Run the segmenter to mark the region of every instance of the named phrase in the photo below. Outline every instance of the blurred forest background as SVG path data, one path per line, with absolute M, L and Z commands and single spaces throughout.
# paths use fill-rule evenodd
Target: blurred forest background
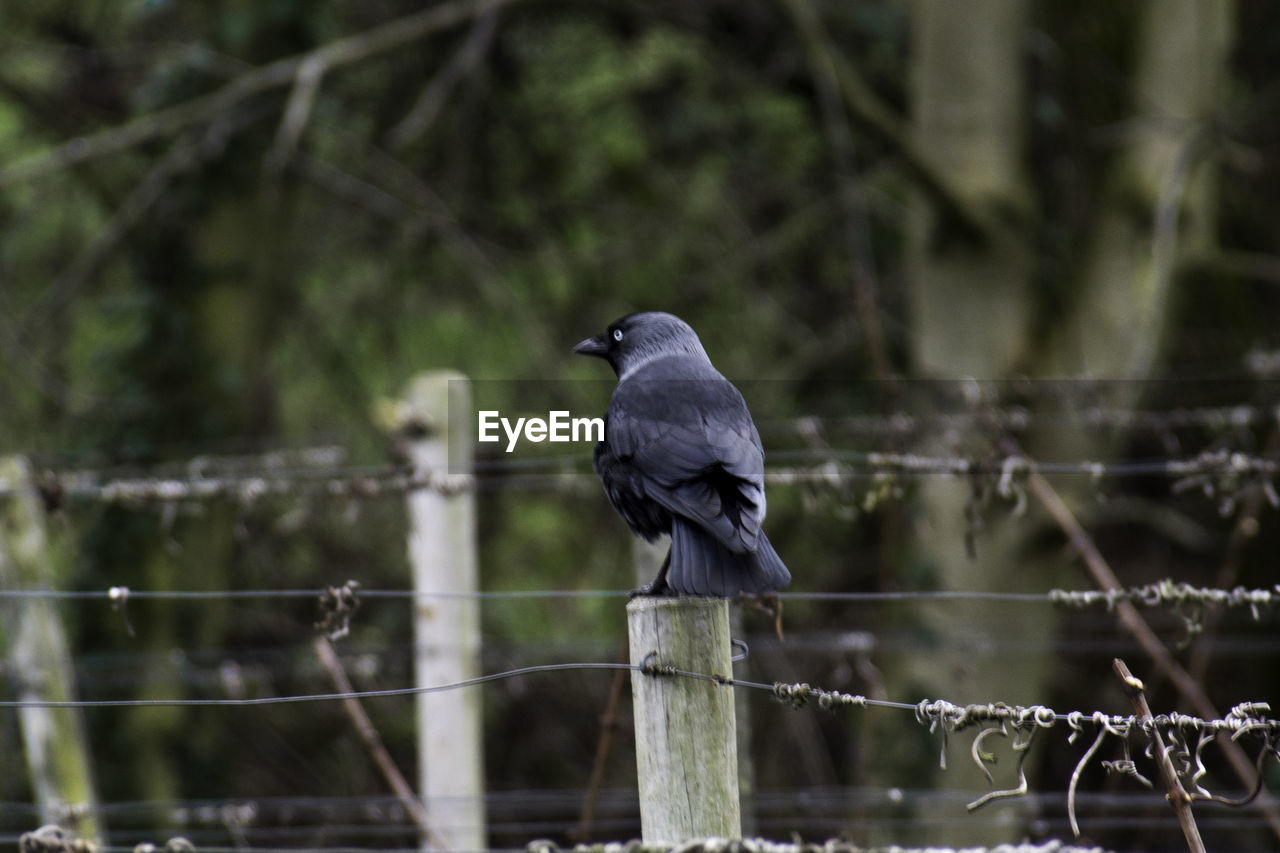
M 310 589 L 355 578 L 367 589 L 407 588 L 404 496 L 334 497 L 321 492 L 132 503 L 57 497 L 59 478 L 254 471 L 268 452 L 323 448 L 339 468 L 397 464 L 395 444 L 378 415 L 424 369 L 462 370 L 494 409 L 602 414 L 612 381 L 569 347 L 628 311 L 658 307 L 688 319 L 722 372 L 741 383 L 779 476 L 770 487 L 768 528 L 801 593 L 948 590 L 1033 593 L 1096 587 L 1064 525 L 1021 469 L 1002 484 L 1001 461 L 1012 456 L 1061 465 L 1048 488 L 1126 586 L 1171 578 L 1211 587 L 1271 587 L 1280 535 L 1267 466 L 1277 460 L 1280 344 L 1280 8 L 1263 0 L 919 0 L 408 2 L 84 0 L 0 7 L 0 455 L 24 454 L 45 483 L 57 586 L 70 590 Z M 117 844 L 182 832 L 203 844 L 413 846 L 416 836 L 336 704 L 260 708 L 98 708 L 84 712 L 104 824 Z M 907 702 L 936 697 L 1130 713 L 1110 663 L 1119 654 L 1147 681 L 1154 709 L 1203 713 L 1108 611 L 1056 611 L 1046 602 L 822 601 L 785 599 L 780 643 L 770 614 L 745 607 L 749 678 L 795 680 Z M 939 740 L 902 712 L 796 710 L 753 695 L 754 830 L 766 837 L 947 844 L 1068 836 L 1064 790 L 1086 744 L 1043 734 L 1026 765 L 1031 795 L 966 814 L 963 804 L 989 789 L 955 742 L 949 771 L 938 770 Z M 62 602 L 80 698 L 270 696 L 332 689 L 312 650 L 314 600 L 131 601 L 125 615 L 99 600 Z M 518 847 L 534 837 L 624 839 L 639 834 L 628 702 L 604 763 L 595 823 L 576 837 L 613 676 L 573 671 L 482 686 L 491 845 Z M 630 541 L 576 447 L 573 477 L 527 478 L 490 445 L 478 448 L 479 567 L 484 590 L 624 590 L 636 585 Z M 620 597 L 482 601 L 483 669 L 618 658 L 626 627 Z M 1280 645 L 1273 613 L 1214 612 L 1196 636 L 1169 610 L 1146 614 L 1157 636 L 1218 708 L 1278 697 Z M 1092 765 L 1082 776 L 1079 810 L 1086 839 L 1120 849 L 1177 849 L 1181 837 L 1162 795 Z M 412 681 L 411 609 L 404 601 L 367 599 L 338 649 L 361 690 Z M 7 839 L 37 824 L 16 713 L 0 710 L 0 830 Z M 1276 849 L 1267 804 L 1199 812 L 1211 849 Z M 367 703 L 396 763 L 414 779 L 412 698 Z M 877 463 L 870 451 L 989 465 L 971 477 Z M 1250 788 L 1209 749 L 1207 788 L 1237 796 Z M 1006 752 L 996 782 L 1017 784 Z

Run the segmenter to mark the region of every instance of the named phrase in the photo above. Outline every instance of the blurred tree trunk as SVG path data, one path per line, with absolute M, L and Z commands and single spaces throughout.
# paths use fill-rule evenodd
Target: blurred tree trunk
M 911 6 L 911 66 L 912 130 L 919 152 L 937 172 L 951 179 L 953 192 L 988 222 L 1006 223 L 1022 218 L 1030 192 L 1023 170 L 1024 81 L 1023 66 L 1028 10 L 1025 0 L 966 0 L 962 2 L 917 1 Z M 962 235 L 922 196 L 916 200 L 910 225 L 907 265 L 912 314 L 912 352 L 916 376 L 945 380 L 988 379 L 1008 376 L 1020 368 L 1033 345 L 1028 336 L 1033 318 L 1030 246 L 1013 231 L 989 232 L 980 238 Z M 938 697 L 961 703 L 992 700 L 1028 702 L 1041 700 L 1039 672 L 1046 671 L 1042 653 L 1009 655 L 1003 637 L 1034 638 L 1042 633 L 1042 614 L 983 604 L 948 605 L 925 611 L 923 631 L 935 648 L 906 650 L 903 660 L 885 665 L 889 696 Z M 914 551 L 930 582 L 943 589 L 994 590 L 1040 589 L 1043 581 L 1027 573 L 1008 544 L 983 533 L 976 560 L 966 554 L 966 503 L 972 490 L 968 481 L 928 476 L 919 483 L 922 510 L 912 533 Z M 931 818 L 957 821 L 945 840 L 955 845 L 1009 840 L 1011 828 L 993 825 L 989 817 L 966 821 L 962 803 L 932 807 Z M 927 759 L 941 789 L 982 789 L 986 783 L 957 746 L 945 772 L 939 774 L 936 754 Z M 957 446 L 941 435 L 927 453 L 981 452 L 980 446 Z M 939 839 L 894 838 L 896 844 Z
M 1127 379 L 1147 377 L 1157 357 L 1170 306 L 1170 282 L 1178 254 L 1209 239 L 1212 223 L 1212 189 L 1200 163 L 1205 119 L 1223 80 L 1231 8 L 1228 0 L 1151 4 L 1141 18 L 1134 90 L 1138 121 L 1110 171 L 1076 294 L 1048 340 L 1037 340 L 1030 239 L 1016 230 L 1029 193 L 1022 170 L 1024 37 L 1029 15 L 1024 0 L 917 1 L 912 7 L 912 121 L 918 147 L 961 197 L 993 221 L 1014 223 L 1013 230 L 974 240 L 958 235 L 921 197 L 909 228 L 909 268 L 913 355 L 917 376 L 955 380 L 999 380 L 1024 375 L 1078 374 Z M 890 697 L 929 696 L 960 702 L 1046 703 L 1056 616 L 1041 606 L 1017 607 L 1006 604 L 947 604 L 926 614 L 922 633 L 935 647 L 886 664 Z M 966 506 L 972 484 L 934 476 L 920 483 L 921 509 L 913 543 L 918 561 L 940 589 L 1040 592 L 1073 582 L 1053 555 L 1031 549 L 1038 507 L 1026 519 L 1008 519 L 998 506 L 987 517 L 973 558 L 965 554 Z M 1094 435 L 1057 429 L 1029 437 L 1027 451 L 1033 458 L 1090 459 L 1106 455 Z M 967 818 L 960 804 L 937 807 L 930 819 L 956 819 L 959 831 L 946 837 L 950 844 L 997 843 L 1023 830 L 993 823 L 990 816 Z M 989 786 L 965 754 L 967 737 L 953 746 L 949 770 L 936 781 L 944 789 L 986 790 Z M 930 452 L 982 454 L 991 448 L 987 436 L 940 436 Z M 1013 755 L 1002 754 L 994 771 L 998 787 L 1016 786 Z M 1126 395 L 1107 402 L 1132 406 L 1137 383 L 1122 382 Z M 1068 497 L 1079 504 L 1088 485 L 1076 482 Z M 999 815 L 1016 818 L 1006 805 Z
M 182 243 L 200 269 L 220 273 L 201 283 L 198 294 L 185 308 L 192 313 L 190 346 L 219 367 L 231 393 L 209 401 L 204 417 L 222 419 L 229 434 L 244 440 L 270 434 L 277 420 L 268 343 L 278 333 L 277 322 L 290 316 L 276 308 L 288 273 L 283 267 L 291 255 L 272 243 L 291 243 L 294 235 L 290 194 L 260 193 L 253 204 L 230 192 L 201 212 L 200 226 L 190 230 L 196 237 Z M 149 589 L 226 589 L 235 585 L 230 567 L 235 563 L 234 527 L 243 508 L 228 500 L 203 504 L 198 518 L 178 520 L 166 533 L 166 541 L 150 540 L 143 560 Z M 147 799 L 161 801 L 190 796 L 182 773 L 189 753 L 214 748 L 216 733 L 199 723 L 199 713 L 189 708 L 159 705 L 139 709 L 133 720 L 140 792 Z M 177 607 L 154 607 L 142 633 L 148 650 L 145 698 L 182 696 L 188 688 L 172 658 L 176 649 L 217 647 L 231 631 L 227 622 L 232 612 L 225 602 L 203 602 L 198 622 Z
M 1009 213 L 1024 210 L 1029 191 L 1022 168 L 1023 126 L 1023 44 L 1028 15 L 1025 0 L 967 0 L 947 4 L 920 0 L 912 5 L 912 64 L 913 132 L 920 152 L 937 172 L 950 178 L 953 190 L 974 209 Z M 991 234 L 981 241 L 958 236 L 938 214 L 922 197 L 915 206 L 911 222 L 908 276 L 913 314 L 912 352 L 919 375 L 942 378 L 1006 376 L 1025 354 L 1032 302 L 1028 284 L 1031 256 L 1027 246 L 1010 235 Z
M 1170 308 L 1172 280 L 1181 257 L 1206 249 L 1213 238 L 1215 200 L 1211 168 L 1206 168 L 1205 155 L 1210 148 L 1207 125 L 1223 92 L 1232 34 L 1234 3 L 1229 0 L 1173 0 L 1151 5 L 1141 24 L 1134 83 L 1133 119 L 1125 129 L 1125 139 L 1109 173 L 1080 280 L 1074 315 L 1057 329 L 1062 335 L 1045 353 L 1047 373 L 1086 374 L 1098 378 L 1140 379 L 1148 376 L 1159 353 Z

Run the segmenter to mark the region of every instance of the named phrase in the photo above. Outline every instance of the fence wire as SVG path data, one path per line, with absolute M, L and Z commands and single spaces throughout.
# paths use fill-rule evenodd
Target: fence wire
M 537 840 L 524 847 L 506 848 L 490 848 L 485 851 L 453 851 L 453 853 L 593 853 L 1110 853 L 1106 849 L 1095 846 L 1084 847 L 1055 841 L 1041 843 L 1019 842 L 989 846 L 967 846 L 962 849 L 946 847 L 861 846 L 837 837 L 824 842 L 779 842 L 756 838 L 739 839 L 706 838 L 686 840 L 680 843 L 646 843 L 638 841 L 586 844 L 562 847 L 551 841 Z M 23 850 L 40 850 L 49 853 L 138 853 L 138 847 L 99 845 L 78 846 L 72 838 L 56 839 L 50 831 L 43 838 L 36 835 L 44 829 L 22 835 L 20 845 Z M 228 846 L 201 844 L 197 847 L 184 838 L 170 840 L 159 846 L 150 845 L 143 848 L 158 853 L 302 853 L 316 849 L 312 847 L 262 847 L 243 844 Z M 327 847 L 321 848 L 328 853 L 410 853 L 420 853 L 421 847 Z
M 1150 747 L 1163 739 L 1181 780 L 1195 797 L 1229 805 L 1246 805 L 1262 788 L 1264 760 L 1271 755 L 1280 758 L 1280 720 L 1270 718 L 1270 704 L 1256 701 L 1240 702 L 1223 718 L 1211 719 L 1176 713 L 1152 715 L 1120 715 L 1099 711 L 1059 711 L 1044 705 L 1012 705 L 1001 702 L 959 704 L 940 699 L 902 702 L 825 689 L 801 682 L 763 682 L 734 678 L 731 674 L 688 671 L 662 662 L 655 651 L 638 664 L 611 662 L 576 662 L 520 667 L 445 684 L 413 687 L 246 698 L 162 698 L 63 700 L 21 699 L 0 701 L 0 708 L 17 709 L 34 707 L 92 709 L 164 707 L 255 707 L 348 700 L 372 700 L 457 690 L 519 677 L 584 670 L 627 671 L 634 675 L 707 681 L 720 686 L 767 692 L 775 699 L 797 709 L 813 705 L 828 711 L 871 708 L 910 713 L 918 724 L 940 737 L 940 765 L 946 769 L 951 739 L 966 729 L 975 730 L 969 757 L 990 783 L 994 781 L 988 766 L 995 763 L 993 736 L 1001 739 L 1014 754 L 1019 786 L 990 791 L 967 804 L 972 811 L 997 800 L 1024 796 L 1029 792 L 1022 765 L 1038 734 L 1063 724 L 1071 731 L 1066 741 L 1073 745 L 1082 735 L 1093 736 L 1092 744 L 1081 754 L 1068 786 L 1067 808 L 1073 830 L 1078 834 L 1075 809 L 1076 789 L 1081 775 L 1109 737 L 1120 742 L 1124 758 L 1100 761 L 1101 767 L 1151 787 L 1151 780 L 1142 774 L 1130 748 L 1130 735 L 1143 735 L 1147 759 L 1161 760 Z M 1257 754 L 1257 784 L 1251 794 L 1235 800 L 1210 792 L 1205 786 L 1204 750 L 1222 736 L 1239 743 L 1247 736 L 1261 741 Z
M 530 458 L 510 461 L 482 461 L 471 471 L 434 470 L 391 465 L 356 465 L 326 464 L 287 468 L 270 461 L 227 473 L 210 473 L 204 457 L 192 461 L 181 474 L 145 473 L 130 477 L 102 470 L 59 471 L 47 468 L 31 484 L 0 477 L 0 499 L 11 498 L 35 487 L 47 507 L 55 508 L 71 502 L 132 506 L 230 500 L 250 505 L 267 497 L 298 495 L 344 499 L 369 499 L 425 491 L 448 495 L 467 491 L 504 489 L 597 490 L 587 455 Z M 1280 509 L 1280 498 L 1273 481 L 1280 472 L 1280 457 L 1217 449 L 1186 457 L 1115 460 L 1034 460 L 1016 455 L 968 456 L 820 449 L 779 451 L 768 454 L 774 462 L 763 471 L 766 484 L 776 486 L 842 487 L 871 484 L 887 477 L 908 479 L 921 476 L 994 477 L 1003 496 L 1010 496 L 1018 480 L 1033 471 L 1048 475 L 1083 477 L 1095 483 L 1105 479 L 1137 476 L 1168 478 L 1175 493 L 1198 490 L 1209 496 L 1237 491 L 1242 483 L 1258 482 L 1272 506 Z
M 1264 702 L 1240 702 L 1222 719 L 1208 719 L 1176 713 L 1146 716 L 1112 714 L 1102 711 L 1058 711 L 1044 705 L 1021 706 L 999 702 L 959 704 L 939 699 L 923 699 L 914 703 L 886 700 L 793 682 L 766 683 L 734 678 L 730 674 L 693 672 L 660 662 L 652 652 L 639 665 L 609 662 L 564 663 L 517 668 L 451 683 L 432 686 L 254 698 L 81 700 L 0 700 L 0 708 L 44 707 L 83 708 L 220 706 L 249 707 L 355 699 L 364 700 L 456 690 L 523 676 L 581 670 L 628 671 L 650 677 L 682 678 L 765 692 L 796 709 L 814 705 L 829 712 L 845 708 L 873 708 L 912 713 L 916 722 L 941 738 L 940 765 L 946 769 L 951 739 L 964 729 L 976 729 L 969 756 L 990 783 L 994 781 L 988 766 L 997 761 L 989 742 L 993 736 L 1007 740 L 1015 758 L 1018 787 L 992 790 L 966 805 L 971 812 L 997 800 L 1027 795 L 1027 778 L 1021 767 L 1038 734 L 1064 723 L 1070 731 L 1067 741 L 1072 744 L 1087 731 L 1094 739 L 1078 761 L 1067 790 L 1067 808 L 1073 830 L 1079 835 L 1075 811 L 1076 788 L 1082 774 L 1109 737 L 1120 741 L 1124 758 L 1099 762 L 1108 772 L 1123 775 L 1152 788 L 1152 781 L 1142 774 L 1130 748 L 1130 734 L 1144 735 L 1148 759 L 1161 760 L 1149 746 L 1163 740 L 1178 774 L 1195 797 L 1229 805 L 1245 805 L 1262 789 L 1264 760 L 1270 756 L 1280 757 L 1280 720 L 1269 718 L 1270 706 Z M 1237 743 L 1247 735 L 1262 741 L 1257 754 L 1257 783 L 1252 794 L 1235 800 L 1212 793 L 1205 786 L 1204 750 L 1222 735 Z
M 1270 588 L 1237 587 L 1230 589 L 1206 588 L 1166 579 L 1154 583 L 1112 590 L 1071 590 L 1055 588 L 1042 593 L 1019 593 L 973 590 L 936 590 L 779 592 L 770 595 L 782 601 L 859 603 L 957 601 L 1028 603 L 1047 603 L 1064 609 L 1079 610 L 1100 607 L 1112 612 L 1121 600 L 1149 608 L 1168 607 L 1179 613 L 1210 606 L 1228 609 L 1248 608 L 1254 620 L 1259 622 L 1267 611 L 1280 605 L 1280 583 Z M 322 599 L 339 587 L 274 589 L 138 590 L 123 585 L 96 590 L 0 589 L 0 600 L 74 600 L 105 601 L 121 607 L 131 601 L 196 601 Z M 361 599 L 416 600 L 513 600 L 626 598 L 633 593 L 626 589 L 550 589 L 449 592 L 407 589 L 362 589 L 357 582 L 349 581 L 342 589 L 350 588 L 352 595 Z
M 398 688 L 262 697 L 212 698 L 159 698 L 76 700 L 16 699 L 0 700 L 0 708 L 40 707 L 89 709 L 143 707 L 247 707 L 407 696 L 451 691 L 529 675 L 586 670 L 629 671 L 648 676 L 686 678 L 771 693 L 776 699 L 799 709 L 812 703 L 827 711 L 843 707 L 878 708 L 913 712 L 918 722 L 934 731 L 955 732 L 974 725 L 993 723 L 1020 729 L 1047 728 L 1063 721 L 1078 733 L 1086 723 L 1114 735 L 1135 727 L 1146 730 L 1151 727 L 1133 715 L 1114 715 L 1099 711 L 1055 711 L 1043 705 L 1024 706 L 995 702 L 960 705 L 943 700 L 924 699 L 913 703 L 880 699 L 816 687 L 807 683 L 757 682 L 719 674 L 693 672 L 647 659 L 641 665 L 616 662 L 570 662 L 520 667 L 445 684 Z M 1154 725 L 1216 735 L 1224 733 L 1237 737 L 1247 732 L 1280 733 L 1280 721 L 1266 717 L 1271 706 L 1264 702 L 1246 702 L 1236 705 L 1225 718 L 1213 720 L 1178 713 L 1156 716 Z

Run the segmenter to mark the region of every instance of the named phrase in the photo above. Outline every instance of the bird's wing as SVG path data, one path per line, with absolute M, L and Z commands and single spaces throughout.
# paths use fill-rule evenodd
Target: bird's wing
M 610 502 L 635 534 L 652 541 L 670 527 L 670 511 L 648 497 L 645 480 L 627 458 L 616 455 L 607 442 L 601 442 L 596 446 L 593 461 L 594 468 L 599 475 Z M 606 434 L 610 431 L 607 425 Z
M 631 479 L 642 493 L 671 512 L 694 521 L 733 552 L 755 550 L 765 512 L 763 481 L 763 457 L 759 436 L 739 392 L 725 379 L 717 377 L 718 381 L 678 382 L 646 382 L 631 380 L 620 386 L 611 404 L 606 437 L 612 455 L 629 461 Z

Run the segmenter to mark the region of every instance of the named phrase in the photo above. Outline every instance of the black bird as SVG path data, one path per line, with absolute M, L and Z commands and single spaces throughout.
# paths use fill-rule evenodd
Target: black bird
M 664 312 L 639 312 L 616 321 L 603 333 L 576 344 L 575 353 L 602 357 L 612 366 L 619 379 L 606 415 L 604 440 L 596 445 L 593 461 L 610 501 L 634 533 L 651 541 L 664 532 L 671 534 L 671 549 L 655 581 L 635 593 L 732 597 L 740 593 L 766 593 L 787 586 L 791 576 L 761 528 L 766 511 L 763 477 L 763 453 L 759 436 L 741 393 L 715 369 L 693 329 L 678 317 Z

